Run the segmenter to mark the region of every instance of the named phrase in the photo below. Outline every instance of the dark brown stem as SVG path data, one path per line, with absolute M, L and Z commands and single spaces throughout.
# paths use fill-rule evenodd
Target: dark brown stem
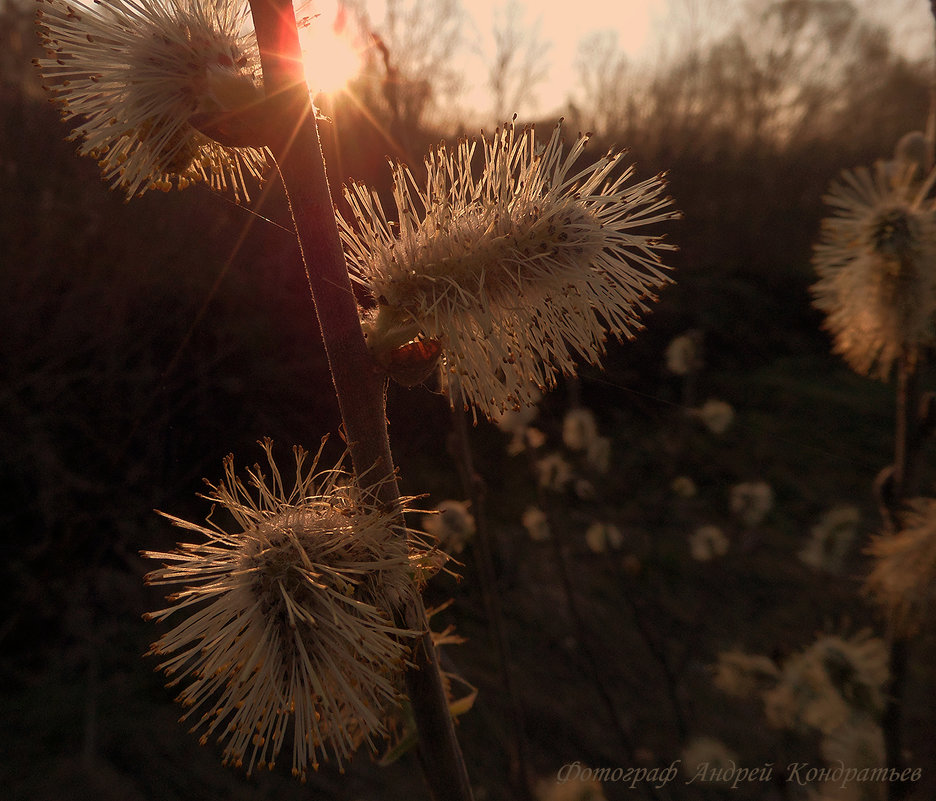
M 903 720 L 902 703 L 907 676 L 908 658 L 908 645 L 907 640 L 895 637 L 891 634 L 889 638 L 889 660 L 890 682 L 881 724 L 884 741 L 886 766 L 902 773 L 904 767 L 902 736 L 902 726 Z M 909 782 L 894 781 L 888 783 L 888 801 L 899 801 L 907 796 L 911 786 Z
M 917 430 L 919 426 L 917 415 L 919 404 L 919 396 L 917 374 L 914 361 L 910 355 L 905 353 L 899 360 L 896 405 L 893 481 L 893 496 L 897 504 L 901 505 L 914 491 L 917 456 L 919 449 Z M 894 529 L 899 529 L 899 508 L 892 509 Z
M 898 369 L 897 408 L 895 432 L 895 454 L 886 523 L 893 535 L 900 531 L 899 513 L 903 503 L 913 491 L 923 441 L 932 435 L 934 418 L 932 399 L 928 397 L 922 404 L 915 361 L 905 350 L 901 357 Z M 909 643 L 896 634 L 891 625 L 888 630 L 890 683 L 882 719 L 882 728 L 887 766 L 899 770 L 903 768 L 902 730 L 903 726 L 902 702 L 907 680 Z M 930 102 L 926 125 L 927 157 L 924 175 L 932 169 L 936 155 L 936 69 L 930 76 Z M 888 783 L 888 801 L 901 801 L 909 794 L 910 786 L 905 782 Z M 930 1 L 932 15 L 936 21 L 936 0 Z
M 896 398 L 894 459 L 882 504 L 887 528 L 893 535 L 901 530 L 900 516 L 905 501 L 914 492 L 920 451 L 922 444 L 921 432 L 919 387 L 915 354 L 905 351 L 899 359 Z M 902 705 L 907 675 L 908 643 L 890 628 L 888 632 L 890 681 L 881 725 L 884 739 L 886 764 L 890 768 L 900 772 L 904 768 L 902 739 L 903 717 Z M 909 786 L 899 781 L 888 784 L 888 801 L 899 801 L 906 796 Z
M 930 104 L 927 119 L 926 129 L 927 149 L 927 157 L 926 172 L 933 168 L 936 158 L 936 60 L 931 67 L 930 84 Z M 931 14 L 936 22 L 936 0 L 930 0 L 930 4 Z M 936 44 L 936 38 L 933 43 Z
M 497 589 L 497 579 L 493 561 L 494 545 L 487 522 L 484 481 L 474 470 L 467 413 L 461 408 L 452 410 L 453 429 L 451 443 L 452 455 L 458 468 L 464 491 L 470 502 L 476 525 L 477 545 L 475 552 L 480 587 L 488 626 L 496 647 L 504 690 L 506 694 L 513 727 L 513 745 L 511 757 L 511 775 L 515 796 L 520 801 L 531 801 L 531 776 L 528 758 L 524 707 L 513 680 L 513 662 L 502 609 Z
M 286 192 L 333 379 L 354 470 L 359 480 L 376 502 L 390 508 L 399 504 L 399 494 L 387 432 L 385 412 L 385 375 L 368 353 L 341 245 L 314 112 L 304 78 L 296 22 L 291 0 L 251 0 L 251 9 L 261 57 L 265 91 L 272 110 L 267 139 Z M 408 626 L 424 631 L 411 654 L 414 666 L 406 672 L 406 685 L 419 734 L 420 758 L 432 798 L 470 801 L 472 796 L 464 762 L 456 738 L 424 609 L 418 600 L 415 607 L 399 613 Z

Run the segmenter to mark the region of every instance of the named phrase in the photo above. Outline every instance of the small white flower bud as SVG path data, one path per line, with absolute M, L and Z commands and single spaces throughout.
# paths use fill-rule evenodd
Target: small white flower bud
M 548 519 L 543 511 L 537 507 L 533 506 L 528 506 L 524 512 L 521 519 L 522 524 L 527 531 L 531 539 L 538 542 L 550 539 L 551 533 Z
M 689 539 L 691 556 L 698 561 L 709 561 L 728 552 L 729 542 L 720 527 L 713 525 L 704 525 L 695 530 Z
M 771 510 L 774 504 L 774 496 L 773 489 L 764 482 L 743 482 L 732 487 L 730 495 L 730 510 L 740 521 L 744 526 L 751 527 L 759 525 Z
M 689 476 L 679 476 L 674 478 L 671 484 L 671 488 L 674 493 L 680 497 L 688 499 L 694 497 L 697 493 L 697 488 L 695 482 Z
M 703 361 L 701 349 L 701 334 L 697 331 L 675 337 L 668 345 L 665 353 L 666 367 L 672 374 L 683 376 L 697 373 L 703 366 Z
M 426 532 L 437 538 L 444 549 L 451 553 L 461 553 L 469 540 L 474 536 L 476 528 L 474 516 L 469 512 L 469 504 L 464 502 L 452 500 L 445 500 L 436 507 L 436 514 L 428 514 L 423 517 L 423 527 Z
M 733 423 L 735 415 L 733 407 L 727 402 L 716 399 L 709 399 L 698 409 L 693 411 L 706 427 L 713 433 L 720 435 L 726 432 Z
M 597 436 L 597 425 L 594 415 L 590 409 L 578 407 L 569 410 L 563 419 L 562 438 L 566 447 L 573 451 L 586 451 Z

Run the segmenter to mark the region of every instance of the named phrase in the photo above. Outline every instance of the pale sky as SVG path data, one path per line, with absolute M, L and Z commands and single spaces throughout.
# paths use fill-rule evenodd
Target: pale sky
M 511 2 L 518 6 L 521 28 L 535 30 L 546 49 L 542 62 L 546 69 L 545 78 L 535 88 L 535 103 L 519 109 L 522 113 L 539 115 L 554 112 L 575 95 L 578 73 L 575 65 L 582 41 L 595 33 L 606 32 L 615 37 L 618 47 L 635 63 L 653 63 L 678 52 L 690 30 L 693 36 L 716 35 L 737 21 L 750 0 L 460 0 L 465 22 L 463 33 L 464 45 L 452 59 L 462 77 L 464 92 L 460 105 L 485 113 L 493 111 L 491 96 L 488 90 L 485 59 L 489 59 L 494 47 L 492 31 L 497 18 Z M 915 56 L 927 56 L 933 47 L 934 23 L 927 0 L 851 0 L 869 16 L 892 31 L 896 41 Z M 365 6 L 373 23 L 379 28 L 387 0 L 355 0 Z M 310 0 L 322 10 L 325 18 L 339 0 Z M 420 2 L 431 4 L 438 0 L 395 0 L 404 7 Z
M 548 70 L 545 79 L 535 88 L 539 109 L 563 105 L 574 88 L 576 77 L 575 63 L 580 43 L 592 34 L 609 30 L 613 32 L 622 51 L 632 58 L 642 57 L 650 46 L 650 37 L 656 19 L 658 27 L 667 6 L 666 0 L 579 0 L 529 2 L 525 0 L 516 0 L 524 15 L 520 18 L 525 25 L 536 29 L 546 48 L 544 62 Z M 464 8 L 484 40 L 490 37 L 496 11 L 504 8 L 506 0 L 466 0 Z
M 636 62 L 653 62 L 680 45 L 673 32 L 676 27 L 711 34 L 725 29 L 738 19 L 746 2 L 739 0 L 515 0 L 523 11 L 523 20 L 528 25 L 538 25 L 540 38 L 550 44 L 546 59 L 549 66 L 548 77 L 537 89 L 539 112 L 563 105 L 574 92 L 577 76 L 575 61 L 581 42 L 595 32 L 608 31 L 613 33 L 621 50 Z M 872 20 L 887 28 L 915 55 L 928 53 L 934 42 L 934 20 L 927 0 L 852 0 Z M 490 31 L 496 9 L 502 9 L 509 0 L 463 0 L 463 7 L 480 31 Z

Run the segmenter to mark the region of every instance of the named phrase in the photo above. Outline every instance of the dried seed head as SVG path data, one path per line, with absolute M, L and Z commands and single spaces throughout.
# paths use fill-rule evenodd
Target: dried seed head
M 866 589 L 882 608 L 895 629 L 901 636 L 913 635 L 931 615 L 936 595 L 936 500 L 929 498 L 917 498 L 910 501 L 908 510 L 901 517 L 901 530 L 895 534 L 888 534 L 874 537 L 867 551 L 874 559 L 874 565 L 867 580 Z
M 356 222 L 339 221 L 354 278 L 370 289 L 378 303 L 377 314 L 365 324 L 369 345 L 378 357 L 418 337 L 441 343 L 443 380 L 453 404 L 467 404 L 488 417 L 535 402 L 541 390 L 553 385 L 559 373 L 574 373 L 577 357 L 597 364 L 608 332 L 619 338 L 632 336 L 657 289 L 669 282 L 659 253 L 674 249 L 653 235 L 636 231 L 677 217 L 660 175 L 626 187 L 633 168 L 616 174 L 624 153 L 612 152 L 583 168 L 576 167 L 588 137 L 582 135 L 565 155 L 559 125 L 545 145 L 537 144 L 532 127 L 519 132 L 510 123 L 488 140 L 460 142 L 453 153 L 443 144 L 426 159 L 426 188 L 420 189 L 408 167 L 394 167 L 394 194 L 398 223 L 389 222 L 375 192 L 356 184 L 345 191 Z M 476 178 L 475 154 L 481 149 L 484 167 Z
M 227 530 L 211 522 L 208 528 L 171 517 L 175 524 L 204 536 L 202 543 L 182 544 L 172 553 L 144 553 L 166 564 L 148 575 L 148 584 L 180 585 L 167 608 L 146 616 L 159 621 L 179 614 L 185 617 L 153 645 L 152 652 L 164 657 L 159 667 L 183 687 L 178 699 L 187 708 L 183 720 L 198 714 L 194 728 L 204 730 L 202 741 L 215 734 L 224 743 L 225 762 L 252 769 L 272 765 L 284 743 L 290 721 L 293 727 L 293 772 L 302 779 L 320 757 L 345 761 L 363 741 L 372 745 L 385 734 L 385 717 L 399 697 L 400 676 L 414 632 L 397 627 L 394 611 L 414 600 L 415 582 L 428 555 L 400 529 L 401 509 L 379 510 L 365 505 L 353 482 L 338 468 L 315 475 L 319 456 L 306 468 L 306 452 L 295 449 L 295 483 L 288 493 L 266 442 L 269 477 L 255 466 L 248 486 L 235 476 L 230 456 L 225 464 L 225 477 L 206 497 L 231 514 L 236 525 Z
M 884 641 L 865 630 L 850 637 L 835 635 L 821 635 L 811 646 L 789 658 L 784 664 L 776 685 L 763 695 L 768 722 L 775 727 L 802 730 L 814 729 L 826 734 L 834 732 L 851 719 L 856 713 L 874 718 L 880 715 L 884 705 L 885 688 L 889 678 L 888 651 Z
M 936 310 L 936 222 L 931 201 L 926 199 L 936 172 L 922 185 L 913 182 L 911 168 L 892 176 L 885 165 L 879 164 L 873 173 L 866 168 L 844 173 L 840 182 L 833 186 L 826 199 L 837 211 L 823 222 L 823 234 L 814 249 L 813 263 L 820 278 L 812 288 L 815 306 L 826 313 L 825 327 L 835 336 L 835 349 L 858 372 L 886 380 L 895 361 L 905 352 L 913 361 L 922 349 L 931 345 L 936 335 L 933 317 Z
M 196 115 L 239 112 L 262 100 L 263 94 L 257 83 L 258 57 L 254 43 L 242 33 L 247 6 L 224 0 L 155 0 L 142 6 L 134 0 L 46 0 L 38 25 L 48 56 L 37 61 L 50 94 L 62 105 L 64 119 L 75 122 L 72 138 L 82 141 L 78 152 L 98 160 L 104 179 L 131 197 L 151 189 L 183 188 L 201 180 L 218 189 L 231 189 L 237 197 L 247 196 L 246 175 L 258 180 L 266 162 L 261 149 L 225 147 L 200 132 L 190 123 Z

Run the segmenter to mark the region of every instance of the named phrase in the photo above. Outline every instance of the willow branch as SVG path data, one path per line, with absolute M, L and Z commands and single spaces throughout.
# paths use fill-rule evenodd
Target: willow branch
M 882 508 L 885 515 L 885 523 L 891 534 L 897 534 L 901 528 L 900 516 L 906 499 L 911 496 L 915 488 L 921 441 L 921 422 L 919 418 L 919 385 L 914 354 L 905 351 L 899 359 L 896 398 L 894 461 L 885 481 L 887 493 L 883 498 Z M 885 748 L 886 766 L 899 771 L 904 767 L 902 730 L 903 726 L 903 700 L 907 681 L 908 643 L 891 628 L 888 633 L 890 681 L 881 723 Z M 888 801 L 899 801 L 907 795 L 908 785 L 903 782 L 895 782 L 888 786 Z
M 261 57 L 268 108 L 267 145 L 274 158 L 287 195 L 335 389 L 354 470 L 364 490 L 380 505 L 391 507 L 399 503 L 399 494 L 387 432 L 385 410 L 385 375 L 370 356 L 365 343 L 337 227 L 314 111 L 304 78 L 298 32 L 291 0 L 251 0 L 251 10 Z M 419 601 L 416 607 L 399 612 L 407 626 L 425 632 L 417 641 L 411 657 L 414 666 L 406 671 L 406 685 L 418 730 L 420 757 L 430 792 L 436 800 L 471 801 L 471 792 L 466 770 L 455 734 L 424 609 Z

